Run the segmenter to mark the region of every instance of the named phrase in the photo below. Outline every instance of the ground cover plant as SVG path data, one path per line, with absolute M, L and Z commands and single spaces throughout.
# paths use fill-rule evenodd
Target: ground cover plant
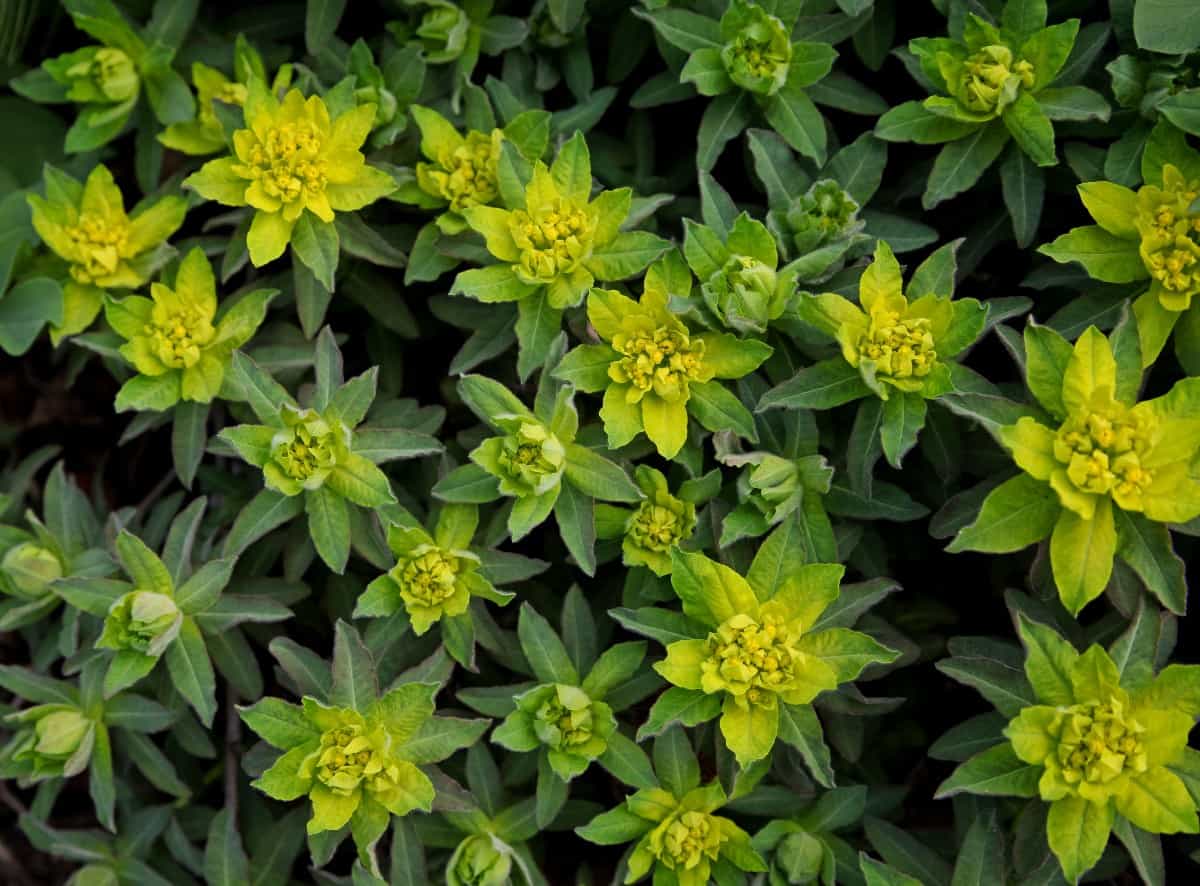
M 371 884 L 747 886 L 1032 886 L 1194 883 L 1200 871 L 1200 752 L 1188 744 L 1200 710 L 1200 645 L 1188 619 L 1187 567 L 1200 545 L 1200 6 L 1176 0 L 277 0 L 13 0 L 0 7 L 0 882 L 24 886 L 367 886 Z

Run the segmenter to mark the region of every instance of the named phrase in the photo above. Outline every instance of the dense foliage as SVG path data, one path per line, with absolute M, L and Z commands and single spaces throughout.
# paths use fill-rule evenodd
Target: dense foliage
M 14 0 L 0 4 L 0 440 L 0 881 L 103 886 L 350 884 L 756 886 L 985 886 L 1196 881 L 1200 753 L 1188 744 L 1200 705 L 1185 569 L 1200 523 L 1200 8 L 1178 0 L 386 0 L 237 3 L 182 0 Z

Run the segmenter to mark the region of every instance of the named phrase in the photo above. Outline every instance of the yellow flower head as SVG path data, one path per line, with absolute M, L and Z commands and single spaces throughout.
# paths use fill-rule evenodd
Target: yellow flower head
M 250 206 L 256 210 L 247 238 L 251 261 L 258 267 L 280 256 L 288 245 L 294 226 L 306 210 L 323 223 L 331 223 L 336 212 L 358 210 L 394 190 L 396 185 L 388 174 L 368 166 L 360 149 L 372 129 L 376 108 L 371 104 L 357 106 L 332 119 L 325 101 L 319 96 L 304 97 L 298 89 L 289 90 L 281 103 L 256 80 L 250 83 L 244 107 L 245 128 L 233 133 L 234 156 L 211 161 L 184 182 L 203 196 L 231 206 Z
M 305 490 L 312 490 L 320 487 L 338 463 L 350 455 L 351 430 L 332 417 L 326 418 L 312 409 L 298 409 L 286 403 L 280 413 L 285 427 L 277 431 L 270 442 L 270 458 L 263 467 L 265 481 L 268 486 L 286 495 L 295 495 Z
M 416 634 L 422 634 L 435 622 L 444 616 L 452 617 L 465 613 L 470 601 L 470 593 L 462 575 L 477 565 L 473 557 L 462 552 L 453 552 L 430 544 L 422 544 L 413 549 L 410 555 L 400 558 L 389 574 L 399 587 L 402 600 Z
M 494 129 L 489 133 L 471 130 L 462 135 L 439 113 L 415 104 L 410 111 L 422 132 L 421 150 L 430 162 L 419 162 L 416 167 L 417 183 L 426 194 L 446 203 L 451 212 L 458 213 L 472 205 L 489 205 L 495 202 L 499 194 L 496 169 L 503 137 L 502 130 Z
M 704 871 L 718 859 L 721 846 L 726 837 L 716 817 L 698 810 L 679 810 L 656 827 L 649 835 L 649 848 L 660 864 L 672 871 Z M 708 879 L 704 876 L 702 882 Z
M 1163 169 L 1163 186 L 1145 185 L 1137 191 L 1135 226 L 1140 237 L 1139 252 L 1145 267 L 1152 279 L 1162 306 L 1168 310 L 1181 311 L 1189 307 L 1193 296 L 1200 291 L 1200 216 L 1191 212 L 1191 206 L 1200 192 L 1200 182 L 1186 180 L 1177 167 L 1167 163 Z
M 131 296 L 119 301 L 109 299 L 105 315 L 113 329 L 127 341 L 119 351 L 137 370 L 140 376 L 125 385 L 117 397 L 117 408 L 166 408 L 177 401 L 210 402 L 220 390 L 232 353 L 249 339 L 261 323 L 274 290 L 260 290 L 246 294 L 217 321 L 216 285 L 213 270 L 202 250 L 196 247 L 183 259 L 172 285 L 154 282 L 150 289 L 151 297 Z
M 1098 389 L 1084 408 L 1070 415 L 1056 433 L 1053 446 L 1055 458 L 1065 467 L 1068 479 L 1080 492 L 1111 495 L 1124 510 L 1142 511 L 1142 495 L 1152 482 L 1154 472 L 1142 464 L 1157 439 L 1157 421 L 1149 410 L 1130 407 L 1113 399 L 1111 389 Z
M 81 285 L 103 289 L 134 288 L 145 283 L 153 269 L 153 253 L 182 225 L 187 202 L 178 196 L 164 197 L 130 216 L 126 214 L 123 197 L 107 167 L 97 164 L 83 185 L 55 170 L 47 170 L 46 197 L 29 194 L 33 225 L 46 245 L 68 263 L 70 279 Z
M 1016 59 L 1012 50 L 1003 44 L 985 46 L 972 54 L 959 66 L 954 79 L 948 76 L 947 81 L 953 93 L 966 110 L 983 114 L 996 114 L 1015 101 L 1020 90 L 1032 88 L 1035 81 L 1034 65 L 1023 59 Z

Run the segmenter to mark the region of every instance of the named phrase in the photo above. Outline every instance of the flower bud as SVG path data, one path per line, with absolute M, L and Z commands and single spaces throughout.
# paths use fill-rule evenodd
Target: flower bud
M 726 327 L 743 332 L 765 332 L 770 321 L 779 317 L 785 309 L 793 288 L 770 266 L 749 256 L 734 255 L 702 285 L 702 293 L 709 308 Z
M 441 0 L 437 2 L 428 2 L 430 7 L 422 16 L 414 32 L 423 46 L 426 59 L 434 63 L 443 63 L 455 60 L 461 55 L 466 45 L 470 25 L 470 21 L 465 11 L 453 3 Z
M 64 705 L 45 705 L 25 710 L 14 716 L 26 724 L 15 741 L 14 761 L 32 765 L 32 774 L 36 777 L 69 777 L 84 771 L 90 758 L 94 736 L 94 722 L 77 709 Z
M 833 179 L 823 179 L 813 183 L 806 193 L 793 201 L 786 214 L 787 227 L 792 234 L 797 253 L 803 255 L 819 247 L 856 233 L 863 225 L 858 220 L 859 204 Z
M 503 886 L 508 883 L 512 867 L 511 848 L 490 834 L 481 834 L 468 837 L 459 844 L 451 858 L 447 870 L 447 886 Z
M 119 598 L 109 610 L 101 637 L 97 645 L 106 648 L 135 651 L 152 656 L 159 656 L 179 633 L 183 617 L 173 598 L 161 593 L 136 590 Z
M 535 422 L 527 421 L 520 424 L 516 431 L 504 437 L 497 460 L 502 482 L 502 491 L 507 487 L 511 494 L 522 496 L 543 494 L 558 484 L 565 467 L 565 450 L 559 439 L 543 425 Z
M 789 835 L 780 843 L 775 856 L 775 869 L 789 886 L 796 886 L 817 882 L 821 872 L 826 852 L 825 846 L 814 836 L 806 832 L 798 832 Z
M 64 575 L 63 563 L 54 552 L 35 542 L 23 542 L 9 549 L 0 562 L 0 571 L 7 577 L 9 586 L 14 593 L 22 596 L 35 598 L 47 593 L 50 584 Z
M 792 54 L 792 47 L 789 31 L 781 20 L 757 5 L 744 5 L 740 9 L 744 21 L 735 36 L 721 48 L 721 58 L 730 79 L 742 89 L 764 95 L 773 95 L 781 89 L 787 80 Z

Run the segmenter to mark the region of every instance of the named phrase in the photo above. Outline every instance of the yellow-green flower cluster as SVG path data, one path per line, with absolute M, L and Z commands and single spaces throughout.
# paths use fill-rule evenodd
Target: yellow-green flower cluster
M 545 749 L 550 766 L 561 779 L 569 780 L 583 773 L 591 762 L 606 751 L 609 737 L 616 731 L 616 722 L 609 704 L 592 698 L 580 687 L 558 683 L 538 686 L 516 697 L 516 708 L 494 732 L 493 741 L 514 751 L 528 751 L 541 747 Z
M 1172 311 L 1183 311 L 1190 307 L 1192 298 L 1200 289 L 1200 216 L 1192 211 L 1192 205 L 1200 192 L 1200 181 L 1186 179 L 1181 171 L 1173 165 L 1167 163 L 1163 168 L 1162 186 L 1147 184 L 1138 189 L 1136 200 L 1137 213 L 1134 222 L 1140 238 L 1139 253 L 1152 281 L 1152 290 L 1163 307 Z
M 779 91 L 787 81 L 793 51 L 789 31 L 782 21 L 755 3 L 735 0 L 721 20 L 721 36 L 725 42 L 720 51 L 721 60 L 730 79 L 738 86 L 751 92 L 772 95 Z
M 1029 61 L 1015 56 L 1011 48 L 1002 44 L 993 44 L 982 47 L 961 61 L 949 53 L 938 55 L 938 63 L 943 76 L 951 87 L 951 92 L 965 110 L 987 116 L 996 116 L 1016 100 L 1020 90 L 1032 88 L 1035 81 L 1034 65 Z
M 234 156 L 211 160 L 184 182 L 203 197 L 230 206 L 248 206 L 256 210 L 246 239 L 251 262 L 258 267 L 280 257 L 289 244 L 294 227 L 306 211 L 322 223 L 332 223 L 336 213 L 358 210 L 395 190 L 395 184 L 389 175 L 366 164 L 361 148 L 371 130 L 375 115 L 375 105 L 359 105 L 332 118 L 324 100 L 318 96 L 305 97 L 298 89 L 291 89 L 280 103 L 258 80 L 250 82 L 243 110 L 246 127 L 233 135 Z
M 187 205 L 184 198 L 168 194 L 127 215 L 124 199 L 109 170 L 100 163 L 93 168 L 83 185 L 52 167 L 46 166 L 46 197 L 29 194 L 33 226 L 44 243 L 65 263 L 63 325 L 51 331 L 54 342 L 87 329 L 101 308 L 105 291 L 142 287 L 170 252 L 164 244 L 183 223 Z

